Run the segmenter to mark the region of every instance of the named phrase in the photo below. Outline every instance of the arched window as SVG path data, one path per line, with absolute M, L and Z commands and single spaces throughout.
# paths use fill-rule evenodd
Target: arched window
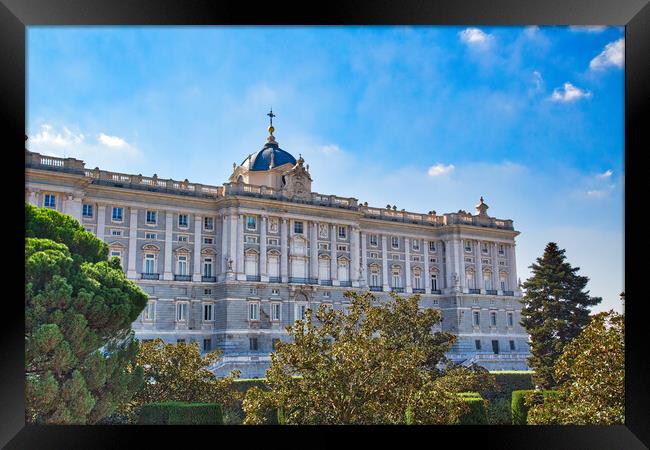
M 157 264 L 158 261 L 159 247 L 152 244 L 147 244 L 142 247 L 143 253 L 143 274 L 154 274 L 158 273 L 158 269 Z
M 504 291 L 508 290 L 508 286 L 507 279 L 508 278 L 507 273 L 503 272 L 501 272 L 500 275 L 499 280 L 500 278 L 500 288 L 503 292 Z
M 189 261 L 190 253 L 187 248 L 182 247 L 175 250 L 176 256 L 176 275 L 183 276 L 187 276 L 189 272 Z
M 421 274 L 421 270 L 418 266 L 413 269 L 413 288 L 416 289 L 423 289 L 423 286 Z
M 331 259 L 326 256 L 321 255 L 319 258 L 318 279 L 323 280 L 329 280 L 330 278 L 330 260 Z
M 378 265 L 374 264 L 373 263 L 370 267 L 370 286 L 376 287 L 380 286 L 380 269 Z
M 466 285 L 468 289 L 474 289 L 475 287 L 475 281 L 474 270 L 470 267 L 466 272 Z
M 345 258 L 339 258 L 337 262 L 338 276 L 339 281 L 344 282 L 350 281 L 349 280 L 349 261 Z
M 258 276 L 258 269 L 259 265 L 258 260 L 258 253 L 254 250 L 250 249 L 245 252 L 245 274 L 248 276 Z
M 493 289 L 492 282 L 492 273 L 488 270 L 484 270 L 483 273 L 483 278 L 484 286 L 486 290 L 491 290 Z
M 439 290 L 438 285 L 438 274 L 436 273 L 432 273 L 430 279 L 431 277 L 431 287 L 432 291 L 436 291 Z
M 391 272 L 392 276 L 392 286 L 393 288 L 397 288 L 401 287 L 401 268 L 398 266 L 392 266 Z
M 279 277 L 280 255 L 277 251 L 273 250 L 268 253 L 267 269 L 269 277 L 275 278 Z

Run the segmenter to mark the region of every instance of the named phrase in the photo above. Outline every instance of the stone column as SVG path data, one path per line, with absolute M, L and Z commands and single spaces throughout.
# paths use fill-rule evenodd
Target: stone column
M 388 263 L 387 240 L 387 235 L 382 235 L 381 239 L 382 245 L 382 282 L 383 286 L 382 288 L 384 292 L 389 292 L 390 290 L 388 274 Z
M 82 221 L 82 205 L 81 198 L 75 198 L 74 194 L 65 194 L 63 201 L 62 209 L 63 213 L 69 215 L 81 223 Z
M 269 280 L 267 269 L 267 216 L 261 216 L 260 221 L 260 249 L 259 266 L 260 280 L 263 282 L 268 282 Z
M 331 257 L 330 266 L 330 272 L 332 283 L 335 287 L 340 285 L 338 277 L 337 269 L 338 271 L 337 256 L 336 225 L 331 225 L 330 232 L 330 259 Z
M 173 212 L 166 212 L 165 219 L 165 233 L 164 256 L 164 265 L 163 280 L 173 280 L 172 259 L 173 217 Z
M 445 271 L 445 288 L 449 289 L 453 289 L 454 285 L 453 275 L 455 271 L 454 264 L 454 249 L 453 240 L 450 239 L 444 242 L 445 252 L 445 265 L 444 263 Z
M 227 263 L 227 259 L 229 255 L 228 237 L 229 225 L 230 223 L 228 215 L 224 213 L 222 217 L 221 238 L 221 255 L 220 266 L 221 270 L 220 272 L 224 278 L 227 271 L 228 264 Z
M 367 251 L 367 233 L 361 233 L 361 263 L 360 286 L 368 286 L 368 274 Z
M 243 230 L 244 218 L 243 214 L 239 214 L 234 217 L 236 226 L 235 224 L 236 244 L 237 245 L 236 252 L 236 265 L 237 279 L 242 281 L 246 280 L 245 270 L 244 269 L 244 253 Z
M 231 214 L 229 217 L 228 238 L 228 242 L 229 248 L 228 253 L 228 257 L 231 261 L 231 268 L 229 275 L 229 279 L 236 279 L 237 265 L 238 256 L 237 241 L 237 228 L 238 216 L 235 214 Z
M 195 215 L 194 219 L 195 223 L 194 236 L 194 250 L 193 267 L 193 271 L 192 280 L 196 282 L 201 282 L 201 272 L 200 268 L 201 262 L 201 252 L 202 230 L 202 216 Z
M 131 208 L 130 212 L 129 231 L 129 245 L 128 264 L 127 277 L 131 279 L 137 279 L 136 264 L 137 234 L 138 214 L 138 210 Z
M 410 254 L 411 244 L 409 238 L 404 238 L 405 256 L 405 292 L 412 293 L 411 265 L 411 259 Z
M 99 240 L 104 241 L 105 229 L 105 220 L 106 206 L 105 204 L 97 203 L 97 222 L 96 235 Z
M 38 194 L 36 190 L 30 190 L 29 193 L 28 203 L 29 203 L 35 206 L 38 206 L 38 199 L 37 194 Z
M 351 275 L 352 287 L 359 287 L 359 255 L 360 251 L 359 246 L 359 229 L 356 227 L 350 227 L 351 235 Z
M 288 222 L 286 218 L 282 218 L 280 231 L 281 235 L 280 238 L 281 248 L 280 271 L 281 280 L 284 284 L 288 282 Z
M 478 277 L 478 287 L 481 293 L 485 292 L 484 280 L 483 280 L 482 257 L 482 248 L 481 250 L 482 242 L 480 241 L 476 241 L 476 262 L 475 266 L 477 271 Z
M 500 289 L 499 278 L 498 253 L 498 245 L 495 241 L 492 244 L 493 255 L 492 253 L 492 277 L 493 289 L 497 291 L 497 294 Z
M 508 248 L 510 253 L 508 262 L 509 266 L 510 284 L 509 289 L 514 292 L 517 292 L 519 288 L 517 278 L 516 257 L 515 253 L 516 249 L 516 244 L 513 242 Z
M 318 241 L 317 243 L 318 235 L 318 222 L 312 222 L 309 243 L 310 247 L 310 261 L 309 278 L 317 280 L 318 278 Z
M 464 254 L 465 256 L 463 240 L 458 238 L 456 241 L 456 253 L 457 257 L 456 260 L 460 285 L 461 292 L 466 292 L 465 267 Z
M 423 243 L 424 249 L 423 247 L 424 261 L 424 286 L 426 295 L 431 293 L 431 278 L 429 260 L 429 242 L 423 239 Z

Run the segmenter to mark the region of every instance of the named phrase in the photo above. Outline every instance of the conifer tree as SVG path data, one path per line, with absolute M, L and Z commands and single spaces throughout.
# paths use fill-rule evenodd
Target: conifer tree
M 125 277 L 118 260 L 107 261 L 108 246 L 85 230 L 75 219 L 55 211 L 26 204 L 25 275 L 25 326 L 26 422 L 64 424 L 92 424 L 111 414 L 122 404 L 129 401 L 142 384 L 142 368 L 128 368 L 137 356 L 137 342 L 132 339 L 131 324 L 146 305 L 147 296 L 139 287 Z
M 601 302 L 601 297 L 591 297 L 585 288 L 589 280 L 588 277 L 578 275 L 579 267 L 573 268 L 566 260 L 564 249 L 559 249 L 556 243 L 550 242 L 546 247 L 543 256 L 530 266 L 533 275 L 521 286 L 526 291 L 522 299 L 521 323 L 531 337 L 530 351 L 532 355 L 528 360 L 528 364 L 535 372 L 533 379 L 538 388 L 547 389 L 551 388 L 563 381 L 554 379 L 553 367 L 567 343 L 577 337 L 590 320 L 588 308 Z

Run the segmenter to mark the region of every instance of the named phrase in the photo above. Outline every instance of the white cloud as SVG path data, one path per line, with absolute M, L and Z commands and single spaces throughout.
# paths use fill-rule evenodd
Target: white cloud
M 607 44 L 602 52 L 590 61 L 590 69 L 595 70 L 603 70 L 609 67 L 617 67 L 622 68 L 624 64 L 624 38 L 621 38 L 616 41 Z
M 467 28 L 459 33 L 461 41 L 471 46 L 476 46 L 483 47 L 489 45 L 493 39 L 493 36 L 477 28 Z
M 100 133 L 97 138 L 100 143 L 108 147 L 117 148 L 122 148 L 128 145 L 125 140 L 119 137 L 115 136 L 110 136 L 103 133 Z
M 605 173 L 599 174 L 598 173 L 598 178 L 601 178 L 606 179 L 611 177 L 613 173 L 614 172 L 610 169 L 609 169 L 604 172 Z
M 591 91 L 583 90 L 577 87 L 568 82 L 566 82 L 562 88 L 558 88 L 554 89 L 551 99 L 553 101 L 566 102 L 570 102 L 575 101 L 581 98 L 590 98 L 592 95 Z
M 434 177 L 446 174 L 451 172 L 454 171 L 455 167 L 453 164 L 446 165 L 439 163 L 435 165 L 430 167 L 427 172 L 429 176 Z
M 43 124 L 41 127 L 41 131 L 31 138 L 30 138 L 28 142 L 40 145 L 62 147 L 74 146 L 83 142 L 85 138 L 83 134 L 75 134 L 66 127 L 63 127 L 63 132 L 58 132 L 54 131 L 53 126 L 49 124 Z
M 597 33 L 604 31 L 607 27 L 608 26 L 602 26 L 592 25 L 590 26 L 571 26 L 569 27 L 570 31 L 576 32 L 580 32 Z
M 331 145 L 326 145 L 320 148 L 321 152 L 327 155 L 339 155 L 343 153 L 343 152 L 338 145 L 330 144 Z
M 543 78 L 540 72 L 536 70 L 534 71 L 533 72 L 533 82 L 535 87 L 534 92 L 539 92 L 543 90 L 544 82 Z

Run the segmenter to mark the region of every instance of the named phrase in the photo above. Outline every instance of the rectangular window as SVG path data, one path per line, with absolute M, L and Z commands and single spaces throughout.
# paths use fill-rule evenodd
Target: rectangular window
M 211 339 L 209 338 L 205 338 L 207 339 L 203 339 L 203 350 L 206 352 L 210 351 L 212 346 L 211 345 Z
M 329 244 L 325 243 L 319 243 L 318 246 L 319 250 L 329 250 Z
M 391 246 L 394 248 L 399 248 L 399 238 L 397 237 L 391 237 Z
M 481 350 L 481 341 L 479 340 L 475 340 L 475 349 L 477 350 Z
M 378 259 L 378 253 L 375 252 L 371 252 L 369 255 L 370 258 L 374 259 Z
M 247 216 L 246 219 L 246 226 L 247 230 L 256 230 L 256 217 L 254 216 Z
M 89 204 L 83 204 L 82 209 L 82 215 L 83 217 L 92 218 L 93 216 L 93 205 Z
M 203 239 L 203 243 L 206 244 L 212 244 L 214 243 L 214 239 L 210 237 L 211 238 L 206 237 L 204 238 Z
M 300 305 L 296 305 L 296 320 L 301 320 L 305 318 L 307 306 L 304 304 L 298 304 Z
M 187 275 L 187 256 L 183 255 L 179 255 L 178 258 L 178 270 L 177 274 L 180 275 Z
M 178 235 L 178 242 L 188 242 L 188 235 Z
M 487 243 L 482 243 L 481 248 L 481 252 L 484 254 L 489 254 L 488 247 Z
M 44 199 L 44 207 L 49 208 L 55 209 L 56 207 L 56 196 L 52 194 L 45 194 Z
M 211 303 L 205 303 L 203 306 L 203 320 L 206 321 L 213 321 L 213 304 Z
M 212 289 L 210 288 L 208 289 L 204 289 L 204 295 L 211 295 L 212 293 Z
M 185 339 L 177 339 L 177 344 L 185 343 Z
M 326 298 L 330 298 L 331 296 L 331 292 L 327 291 L 324 291 L 323 293 L 323 297 Z
M 249 291 L 250 294 L 253 295 L 257 295 L 257 288 L 250 288 Z
M 294 233 L 298 234 L 302 234 L 303 232 L 303 222 L 297 221 L 295 222 L 294 223 Z
M 499 341 L 497 340 L 492 340 L 492 343 L 493 353 L 498 354 L 499 352 Z
M 155 301 L 148 301 L 148 302 L 143 313 L 143 319 L 146 320 L 153 321 L 155 318 Z
M 514 320 L 513 319 L 513 314 L 512 312 L 508 312 L 507 316 L 508 324 L 509 327 L 513 327 Z
M 148 239 L 155 240 L 157 237 L 156 233 L 145 233 L 145 239 Z
M 248 243 L 257 243 L 258 241 L 258 237 L 256 236 L 245 236 L 245 242 Z
M 511 351 L 515 351 L 515 342 L 514 340 L 510 340 L 509 342 L 510 348 Z
M 118 230 L 112 229 L 111 231 L 111 235 L 114 236 L 122 236 L 122 230 Z
M 338 226 L 338 237 L 344 239 L 346 238 L 347 232 L 346 234 L 347 228 L 344 226 Z
M 497 321 L 496 312 L 491 312 L 490 314 L 490 318 L 491 326 L 496 327 L 497 323 Z
M 279 243 L 278 239 L 270 238 L 267 241 L 268 245 L 279 245 Z
M 499 246 L 499 250 L 498 251 L 499 255 L 503 255 L 505 254 L 504 249 L 504 245 L 500 244 Z
M 259 319 L 259 303 L 256 303 L 252 302 L 250 303 L 249 304 L 249 312 L 248 317 L 250 321 L 258 321 Z
M 434 241 L 429 241 L 428 245 L 429 247 L 429 251 L 434 252 L 436 251 L 436 246 Z
M 473 325 L 476 326 L 480 326 L 480 312 L 478 311 L 473 311 Z
M 412 249 L 415 250 L 419 250 L 420 246 L 419 244 L 419 240 L 413 240 L 412 243 Z
M 347 251 L 348 249 L 347 245 L 337 245 L 337 251 Z
M 249 346 L 250 350 L 258 350 L 258 339 L 255 337 L 251 338 L 249 338 Z
M 187 228 L 188 226 L 188 215 L 186 214 L 179 214 L 178 219 L 178 226 L 181 228 Z
M 204 217 L 204 230 L 206 230 L 210 231 L 214 229 L 214 218 L 212 217 Z
M 466 252 L 471 252 L 472 250 L 471 241 L 465 241 L 465 247 L 464 247 Z
M 146 223 L 150 225 L 155 225 L 157 222 L 157 215 L 156 211 L 148 211 L 150 210 L 146 211 Z
M 271 320 L 274 321 L 280 321 L 280 314 L 281 304 L 277 303 L 272 303 L 271 306 Z
M 120 259 L 121 261 L 121 251 L 116 250 L 112 250 L 110 254 L 112 259 L 112 257 L 116 257 Z
M 151 274 L 155 273 L 155 255 L 153 254 L 145 254 L 144 265 L 144 273 L 149 274 Z
M 203 270 L 203 276 L 206 277 L 212 277 L 213 269 L 213 263 L 212 258 L 206 258 L 204 259 Z
M 370 245 L 375 247 L 378 246 L 378 236 L 373 234 L 371 234 L 370 237 Z
M 188 303 L 184 302 L 182 303 L 177 303 L 176 308 L 176 320 L 180 322 L 185 321 L 187 320 L 188 314 Z
M 112 221 L 117 222 L 122 222 L 123 220 L 123 208 L 119 207 L 113 207 L 112 210 Z

